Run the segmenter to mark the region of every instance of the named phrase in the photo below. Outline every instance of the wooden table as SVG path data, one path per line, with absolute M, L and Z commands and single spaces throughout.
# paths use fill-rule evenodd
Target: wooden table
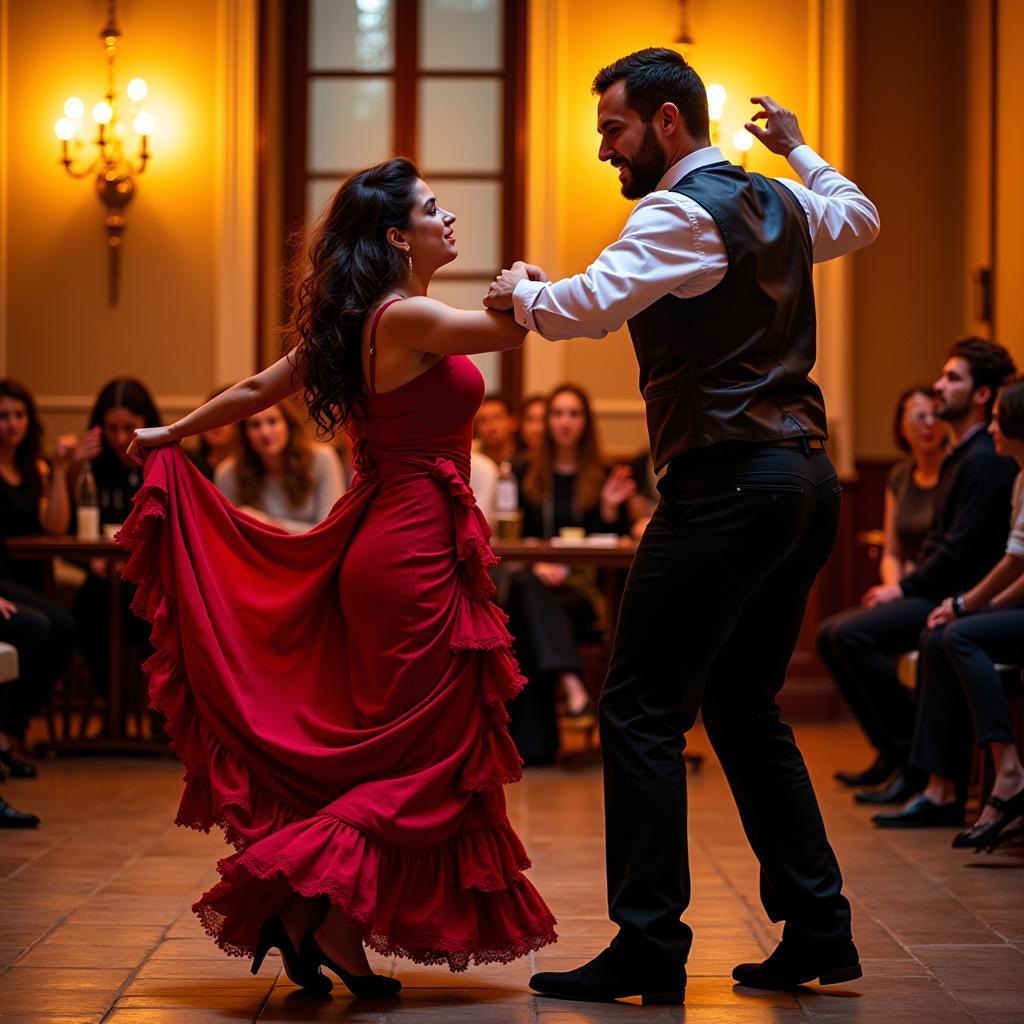
M 44 590 L 48 597 L 54 597 L 54 563 L 57 558 L 64 558 L 82 565 L 93 559 L 103 559 L 107 564 L 107 576 L 110 588 L 110 619 L 108 633 L 109 655 L 105 724 L 100 736 L 90 738 L 84 735 L 89 723 L 84 720 L 78 738 L 70 737 L 70 693 L 66 697 L 64 736 L 50 745 L 57 753 L 166 753 L 168 749 L 166 739 L 128 736 L 125 729 L 125 685 L 126 677 L 124 653 L 125 624 L 123 602 L 123 584 L 118 563 L 124 563 L 128 552 L 110 539 L 85 540 L 65 535 L 20 536 L 6 541 L 11 558 L 22 560 L 35 560 L 43 563 Z
M 608 570 L 604 575 L 603 591 L 607 607 L 609 634 L 614 633 L 626 576 L 636 553 L 637 540 L 623 537 L 613 544 L 551 542 L 537 539 L 506 540 L 492 539 L 492 549 L 506 562 L 518 562 L 528 564 L 539 562 L 565 563 L 575 566 L 592 566 Z
M 614 635 L 626 576 L 635 556 L 638 542 L 631 538 L 622 537 L 615 544 L 573 543 L 544 541 L 530 538 L 512 541 L 492 538 L 492 549 L 506 562 L 517 562 L 531 564 L 538 562 L 550 562 L 594 566 L 605 569 L 603 590 L 608 612 L 608 653 L 610 657 L 611 639 Z M 685 750 L 682 758 L 694 770 L 700 770 L 704 759 L 703 754 Z

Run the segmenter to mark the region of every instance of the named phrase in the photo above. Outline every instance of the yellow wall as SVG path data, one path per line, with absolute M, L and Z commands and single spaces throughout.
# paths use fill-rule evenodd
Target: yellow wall
M 1021 297 L 1021 283 L 1024 278 L 1024 196 L 1021 186 L 1024 145 L 1019 116 L 1020 97 L 1024 94 L 1024 2 L 999 3 L 997 75 L 996 168 L 996 226 L 995 339 L 1008 347 L 1014 356 L 1020 370 L 1024 373 L 1024 302 Z
M 8 9 L 9 169 L 6 309 L 7 373 L 22 379 L 40 395 L 60 397 L 61 414 L 47 416 L 49 432 L 81 426 L 77 410 L 111 376 L 125 374 L 141 376 L 159 396 L 190 396 L 206 392 L 213 384 L 215 254 L 214 125 L 216 4 L 204 0 L 136 0 L 122 5 L 121 26 L 124 36 L 118 63 L 122 86 L 136 74 L 146 78 L 157 126 L 151 142 L 153 157 L 127 213 L 121 303 L 116 309 L 107 305 L 107 264 L 102 209 L 90 180 L 71 181 L 59 163 L 59 144 L 52 129 L 68 95 L 80 95 L 89 110 L 104 92 L 104 50 L 98 35 L 108 6 L 101 0 L 13 0 Z
M 892 456 L 891 421 L 895 399 L 906 386 L 934 381 L 949 345 L 971 325 L 964 284 L 970 274 L 965 255 L 966 165 L 971 156 L 963 145 L 966 88 L 965 7 L 959 0 L 862 0 L 857 5 L 858 90 L 856 151 L 859 183 L 881 209 L 882 235 L 857 263 L 856 292 L 855 406 L 856 450 L 859 458 Z

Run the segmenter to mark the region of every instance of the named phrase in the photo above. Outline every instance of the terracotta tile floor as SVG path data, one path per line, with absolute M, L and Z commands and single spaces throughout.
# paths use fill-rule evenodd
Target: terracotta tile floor
M 172 824 L 181 771 L 173 761 L 69 760 L 44 764 L 37 782 L 7 782 L 3 793 L 18 807 L 39 813 L 44 825 L 34 832 L 0 832 L 0 1024 L 198 1024 L 311 1021 L 564 1024 L 611 1021 L 674 1021 L 689 1024 L 844 1024 L 849 1021 L 1006 1024 L 1024 1021 L 1024 858 L 1018 848 L 987 857 L 950 850 L 951 830 L 880 834 L 830 777 L 833 768 L 865 764 L 869 756 L 855 729 L 843 725 L 798 727 L 855 909 L 855 934 L 864 961 L 865 979 L 848 987 L 762 994 L 732 986 L 731 966 L 770 951 L 777 931 L 765 918 L 756 898 L 756 871 L 720 771 L 712 758 L 691 781 L 691 835 L 695 898 L 687 918 L 696 931 L 685 1006 L 587 1005 L 536 998 L 525 985 L 532 970 L 571 967 L 601 948 L 612 932 L 605 916 L 598 768 L 537 770 L 507 791 L 512 816 L 535 861 L 531 875 L 559 917 L 560 943 L 516 964 L 458 974 L 377 959 L 375 969 L 398 973 L 406 988 L 394 1003 L 354 1003 L 339 985 L 333 999 L 317 1000 L 295 989 L 280 972 L 280 959 L 270 957 L 257 979 L 248 974 L 249 961 L 224 958 L 202 934 L 188 906 L 215 878 L 214 861 L 227 850 L 220 838 L 176 829 Z M 694 736 L 693 748 L 708 750 L 704 737 Z

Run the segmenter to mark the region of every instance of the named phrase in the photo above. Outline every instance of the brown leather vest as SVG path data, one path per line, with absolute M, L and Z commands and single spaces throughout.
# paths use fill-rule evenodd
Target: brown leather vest
M 731 442 L 762 444 L 795 437 L 826 438 L 827 428 L 822 392 L 809 376 L 816 357 L 816 318 L 812 279 L 812 245 L 806 215 L 797 198 L 782 184 L 723 161 L 691 171 L 670 190 L 692 198 L 712 216 L 725 242 L 730 266 L 721 282 L 705 294 L 685 300 L 667 294 L 627 322 L 638 359 L 652 454 L 658 470 L 686 450 Z

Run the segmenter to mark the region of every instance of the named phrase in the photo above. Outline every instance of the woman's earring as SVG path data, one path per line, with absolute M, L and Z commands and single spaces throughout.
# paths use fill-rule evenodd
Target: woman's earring
M 413 273 L 413 262 L 412 258 L 411 253 L 407 253 L 408 271 L 411 277 Z

